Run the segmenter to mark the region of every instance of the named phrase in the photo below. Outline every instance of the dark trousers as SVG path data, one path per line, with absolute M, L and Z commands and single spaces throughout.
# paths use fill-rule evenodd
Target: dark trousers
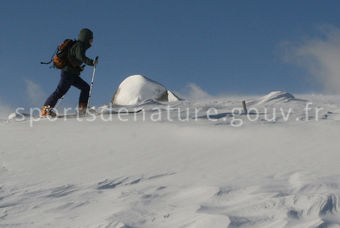
M 80 96 L 79 99 L 79 103 L 86 103 L 88 102 L 90 87 L 79 75 L 72 74 L 68 72 L 61 71 L 61 78 L 59 83 L 55 91 L 49 96 L 44 105 L 45 106 L 50 106 L 53 108 L 56 104 L 59 99 L 65 95 L 70 88 L 72 86 L 73 86 L 81 90 Z

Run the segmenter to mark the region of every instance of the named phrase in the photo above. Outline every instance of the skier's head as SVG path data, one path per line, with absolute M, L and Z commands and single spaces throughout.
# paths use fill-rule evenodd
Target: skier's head
M 78 36 L 78 40 L 87 44 L 91 44 L 93 40 L 93 33 L 90 29 L 84 28 L 80 31 L 80 32 Z

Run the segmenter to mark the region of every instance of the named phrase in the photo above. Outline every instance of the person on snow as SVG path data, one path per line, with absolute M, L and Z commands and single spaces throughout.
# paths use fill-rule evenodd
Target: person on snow
M 80 76 L 80 74 L 84 67 L 81 65 L 85 63 L 85 64 L 90 66 L 94 66 L 98 64 L 98 60 L 93 60 L 89 58 L 85 55 L 86 50 L 90 48 L 93 41 L 93 32 L 86 28 L 85 28 L 80 31 L 77 42 L 69 49 L 68 58 L 70 64 L 66 65 L 61 71 L 61 78 L 58 85 L 56 89 L 47 99 L 41 111 L 41 116 L 44 117 L 50 116 L 55 118 L 56 114 L 53 110 L 58 100 L 64 96 L 72 85 L 81 91 L 79 99 L 78 110 L 80 114 L 86 113 L 88 102 L 90 88 L 89 84 L 83 80 Z

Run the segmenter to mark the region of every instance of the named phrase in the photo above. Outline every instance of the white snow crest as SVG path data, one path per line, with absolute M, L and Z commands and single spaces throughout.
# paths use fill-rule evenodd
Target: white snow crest
M 169 101 L 171 102 L 179 100 L 179 98 L 171 92 L 167 90 L 164 86 L 159 83 L 145 77 L 141 75 L 134 75 L 126 78 L 119 86 L 111 102 L 118 105 L 135 105 L 143 102 L 148 100 Z
M 272 103 L 287 102 L 291 100 L 294 100 L 295 98 L 293 95 L 287 92 L 281 91 L 274 91 L 262 97 L 258 100 L 257 104 L 265 104 Z

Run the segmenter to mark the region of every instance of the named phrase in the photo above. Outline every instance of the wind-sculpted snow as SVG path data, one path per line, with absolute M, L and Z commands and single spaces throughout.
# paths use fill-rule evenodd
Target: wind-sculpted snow
M 266 104 L 271 103 L 271 104 L 279 102 L 288 102 L 296 99 L 293 95 L 287 92 L 281 91 L 274 91 L 272 92 L 271 92 L 265 96 L 261 97 L 257 102 L 257 104 Z
M 326 184 L 319 180 L 314 180 L 310 183 L 311 180 L 304 180 L 304 176 L 299 173 L 295 173 L 287 176 L 285 181 L 285 177 L 269 179 L 269 183 L 264 183 L 260 186 L 250 186 L 245 188 L 237 189 L 225 187 L 212 197 L 211 202 L 206 203 L 201 207 L 199 211 L 205 213 L 221 214 L 227 216 L 230 221 L 229 227 L 265 227 L 269 226 L 282 227 L 328 227 L 331 225 L 339 224 L 338 200 L 340 192 L 338 182 L 331 182 L 326 178 Z
M 152 116 L 158 107 L 164 114 L 171 108 L 170 116 L 172 120 L 163 119 L 156 121 L 138 119 L 134 121 L 134 116 L 126 117 L 129 121 L 121 121 L 116 114 L 111 121 L 96 120 L 92 122 L 73 118 L 68 120 L 59 119 L 55 121 L 41 120 L 30 126 L 29 120 L 21 121 L 12 120 L 0 125 L 0 227 L 38 228 L 47 227 L 142 228 L 167 228 L 278 227 L 315 228 L 340 226 L 339 201 L 340 193 L 339 152 L 340 105 L 338 97 L 327 96 L 296 95 L 294 100 L 262 104 L 248 102 L 260 99 L 257 97 L 239 97 L 223 98 L 200 101 L 179 101 L 172 104 L 148 102 L 139 106 L 146 110 L 144 114 L 139 112 L 136 117 Z M 241 99 L 247 100 L 249 115 L 233 112 L 233 108 L 241 108 Z M 195 121 L 193 113 L 189 112 L 189 121 L 183 121 L 177 116 L 178 110 L 182 117 L 186 116 L 186 108 L 199 110 Z M 265 109 L 277 109 L 277 119 L 273 121 L 266 120 Z M 243 120 L 243 126 L 232 127 L 232 118 Z M 286 121 L 280 111 L 281 107 L 286 115 L 291 107 L 291 118 Z M 317 121 L 314 108 L 323 108 Z M 248 120 L 256 116 L 255 108 L 259 109 L 259 118 L 255 121 Z M 309 111 L 306 116 L 306 106 L 310 102 Z
M 144 102 L 148 100 L 172 102 L 180 100 L 175 94 L 168 90 L 161 84 L 152 80 L 141 75 L 134 75 L 128 77 L 122 81 L 114 95 L 112 99 L 112 103 L 118 105 L 136 105 Z

